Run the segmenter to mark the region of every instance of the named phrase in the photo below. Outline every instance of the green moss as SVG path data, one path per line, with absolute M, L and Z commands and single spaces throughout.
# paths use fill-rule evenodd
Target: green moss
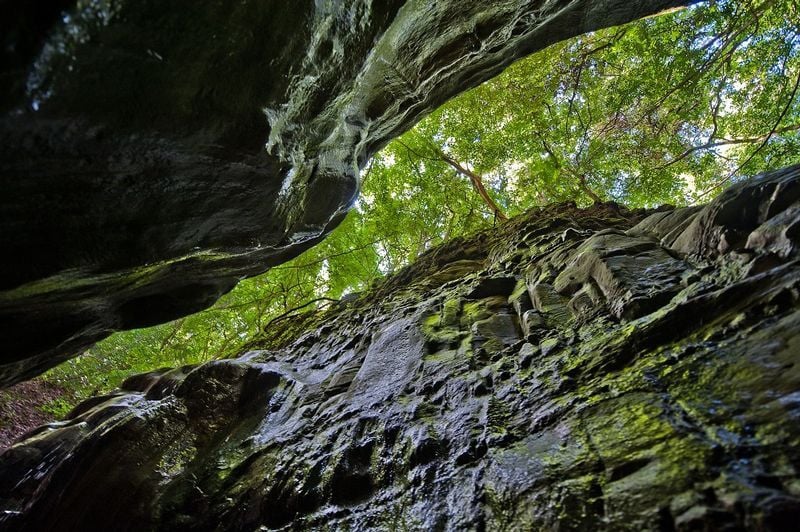
M 204 262 L 230 259 L 230 255 L 214 252 L 203 251 L 177 258 L 158 262 L 110 274 L 100 274 L 88 276 L 83 271 L 71 270 L 46 278 L 24 284 L 11 290 L 0 292 L 0 302 L 6 303 L 40 297 L 48 297 L 58 294 L 79 293 L 90 289 L 95 290 L 97 286 L 104 287 L 108 290 L 115 291 L 130 289 L 151 284 L 154 278 L 162 274 L 164 270 L 175 266 L 180 263 L 192 261 L 200 261 Z
M 510 489 L 490 485 L 485 488 L 486 502 L 491 511 L 491 520 L 488 524 L 488 528 L 493 531 L 502 532 L 525 529 L 525 523 L 518 518 L 519 510 L 519 503 L 521 499 L 520 495 L 515 493 Z
M 460 329 L 457 325 L 452 323 L 457 315 L 456 300 L 456 303 L 451 302 L 450 305 L 446 302 L 442 312 L 425 317 L 420 325 L 420 329 L 424 337 L 428 341 L 430 351 L 437 352 L 443 348 L 447 350 L 455 346 L 459 343 L 466 333 Z M 449 317 L 443 319 L 442 314 Z
M 458 326 L 461 312 L 461 304 L 463 302 L 459 299 L 446 299 L 443 305 L 441 324 L 445 326 Z
M 454 349 L 444 349 L 431 354 L 426 354 L 424 358 L 427 362 L 440 363 L 448 363 L 453 361 L 457 359 L 459 355 L 459 351 Z
M 507 431 L 507 425 L 510 417 L 510 413 L 507 406 L 503 402 L 492 396 L 489 401 L 487 416 L 488 420 L 488 427 L 490 432 L 496 435 L 504 435 Z
M 423 319 L 421 326 L 421 331 L 426 338 L 433 339 L 437 338 L 440 331 L 439 329 L 441 322 L 441 318 L 439 314 L 433 314 Z
M 440 414 L 440 408 L 430 403 L 426 402 L 420 402 L 416 407 L 414 411 L 414 419 L 422 419 L 434 417 Z
M 173 445 L 166 448 L 156 468 L 162 474 L 169 477 L 174 476 L 183 471 L 188 464 L 196 457 L 197 450 L 194 446 L 192 438 L 187 437 L 176 439 Z
M 479 301 L 471 302 L 473 301 L 464 303 L 460 322 L 461 328 L 468 328 L 472 323 L 489 318 L 494 314 L 488 309 L 483 301 Z

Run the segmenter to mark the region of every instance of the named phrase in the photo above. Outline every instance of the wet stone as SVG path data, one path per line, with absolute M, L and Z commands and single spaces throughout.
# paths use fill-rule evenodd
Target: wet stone
M 149 373 L 129 379 L 119 391 L 82 403 L 69 419 L 38 428 L 0 456 L 0 526 L 5 530 L 246 530 L 610 530 L 792 530 L 800 515 L 800 477 L 797 466 L 800 408 L 800 267 L 781 239 L 793 222 L 793 202 L 781 202 L 775 190 L 789 190 L 798 173 L 791 169 L 739 184 L 710 204 L 693 210 L 692 222 L 683 225 L 667 211 L 641 212 L 601 203 L 583 211 L 566 203 L 531 212 L 469 239 L 437 248 L 353 301 L 310 316 L 286 318 L 293 336 L 267 330 L 252 350 L 235 359 Z M 726 224 L 759 236 L 737 251 L 719 251 Z M 504 260 L 533 235 L 553 252 L 536 259 Z M 666 235 L 692 227 L 694 254 L 677 254 Z M 743 221 L 731 215 L 743 197 L 758 207 Z M 531 307 L 527 307 L 516 279 L 525 279 Z M 481 285 L 479 279 L 506 279 Z

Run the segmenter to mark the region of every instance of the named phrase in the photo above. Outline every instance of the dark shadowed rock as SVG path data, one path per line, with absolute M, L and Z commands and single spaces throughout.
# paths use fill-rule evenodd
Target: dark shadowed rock
M 357 195 L 359 169 L 375 151 L 451 97 L 497 74 L 514 60 L 557 41 L 598 28 L 629 21 L 690 0 L 516 0 L 500 2 L 452 0 L 429 2 L 391 0 L 320 1 L 316 0 L 174 1 L 137 0 L 57 1 L 3 2 L 0 20 L 3 42 L 0 69 L 0 247 L 4 259 L 0 263 L 0 386 L 31 377 L 76 354 L 113 331 L 163 322 L 207 307 L 242 278 L 258 274 L 310 247 L 337 225 Z
M 295 317 L 259 340 L 241 358 L 133 377 L 116 393 L 83 404 L 65 421 L 41 427 L 0 457 L 0 501 L 6 530 L 556 530 L 792 530 L 800 517 L 800 259 L 796 198 L 774 193 L 800 184 L 800 170 L 796 166 L 733 187 L 705 207 L 652 212 L 630 211 L 607 204 L 581 210 L 569 205 L 555 206 L 514 219 L 494 231 L 444 244 L 358 299 L 322 313 Z M 744 197 L 753 216 L 723 216 Z

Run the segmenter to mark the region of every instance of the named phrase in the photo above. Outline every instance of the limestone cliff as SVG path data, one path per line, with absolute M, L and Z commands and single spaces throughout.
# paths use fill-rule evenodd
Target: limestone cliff
M 32 0 L 3 3 L 0 15 L 0 146 L 0 346 L 0 387 L 33 376 L 74 355 L 112 331 L 160 323 L 207 307 L 243 277 L 258 274 L 312 246 L 338 223 L 358 192 L 358 170 L 376 150 L 449 98 L 497 74 L 513 60 L 571 36 L 645 16 L 689 0 L 434 0 L 243 0 L 235 2 L 204 0 Z
M 490 231 L 436 248 L 368 293 L 321 314 L 306 314 L 275 325 L 241 358 L 152 373 L 129 379 L 117 393 L 85 402 L 66 421 L 42 427 L 0 457 L 0 497 L 4 530 L 544 530 L 790 530 L 800 519 L 800 185 L 800 166 L 738 184 L 705 207 L 634 212 L 610 203 L 582 210 L 566 204 L 535 211 Z

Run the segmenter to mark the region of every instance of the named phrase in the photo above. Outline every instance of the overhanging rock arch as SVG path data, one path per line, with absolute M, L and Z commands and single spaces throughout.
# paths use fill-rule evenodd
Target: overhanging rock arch
M 339 222 L 358 192 L 358 169 L 376 151 L 447 99 L 493 76 L 516 59 L 571 36 L 625 22 L 685 4 L 690 0 L 381 0 L 247 1 L 235 3 L 189 0 L 170 2 L 121 0 L 44 2 L 40 0 L 9 8 L 1 23 L 3 32 L 0 140 L 0 245 L 6 258 L 0 264 L 0 340 L 5 348 L 0 364 L 0 386 L 34 376 L 72 356 L 116 330 L 155 324 L 205 308 L 243 277 L 256 275 L 314 245 Z

